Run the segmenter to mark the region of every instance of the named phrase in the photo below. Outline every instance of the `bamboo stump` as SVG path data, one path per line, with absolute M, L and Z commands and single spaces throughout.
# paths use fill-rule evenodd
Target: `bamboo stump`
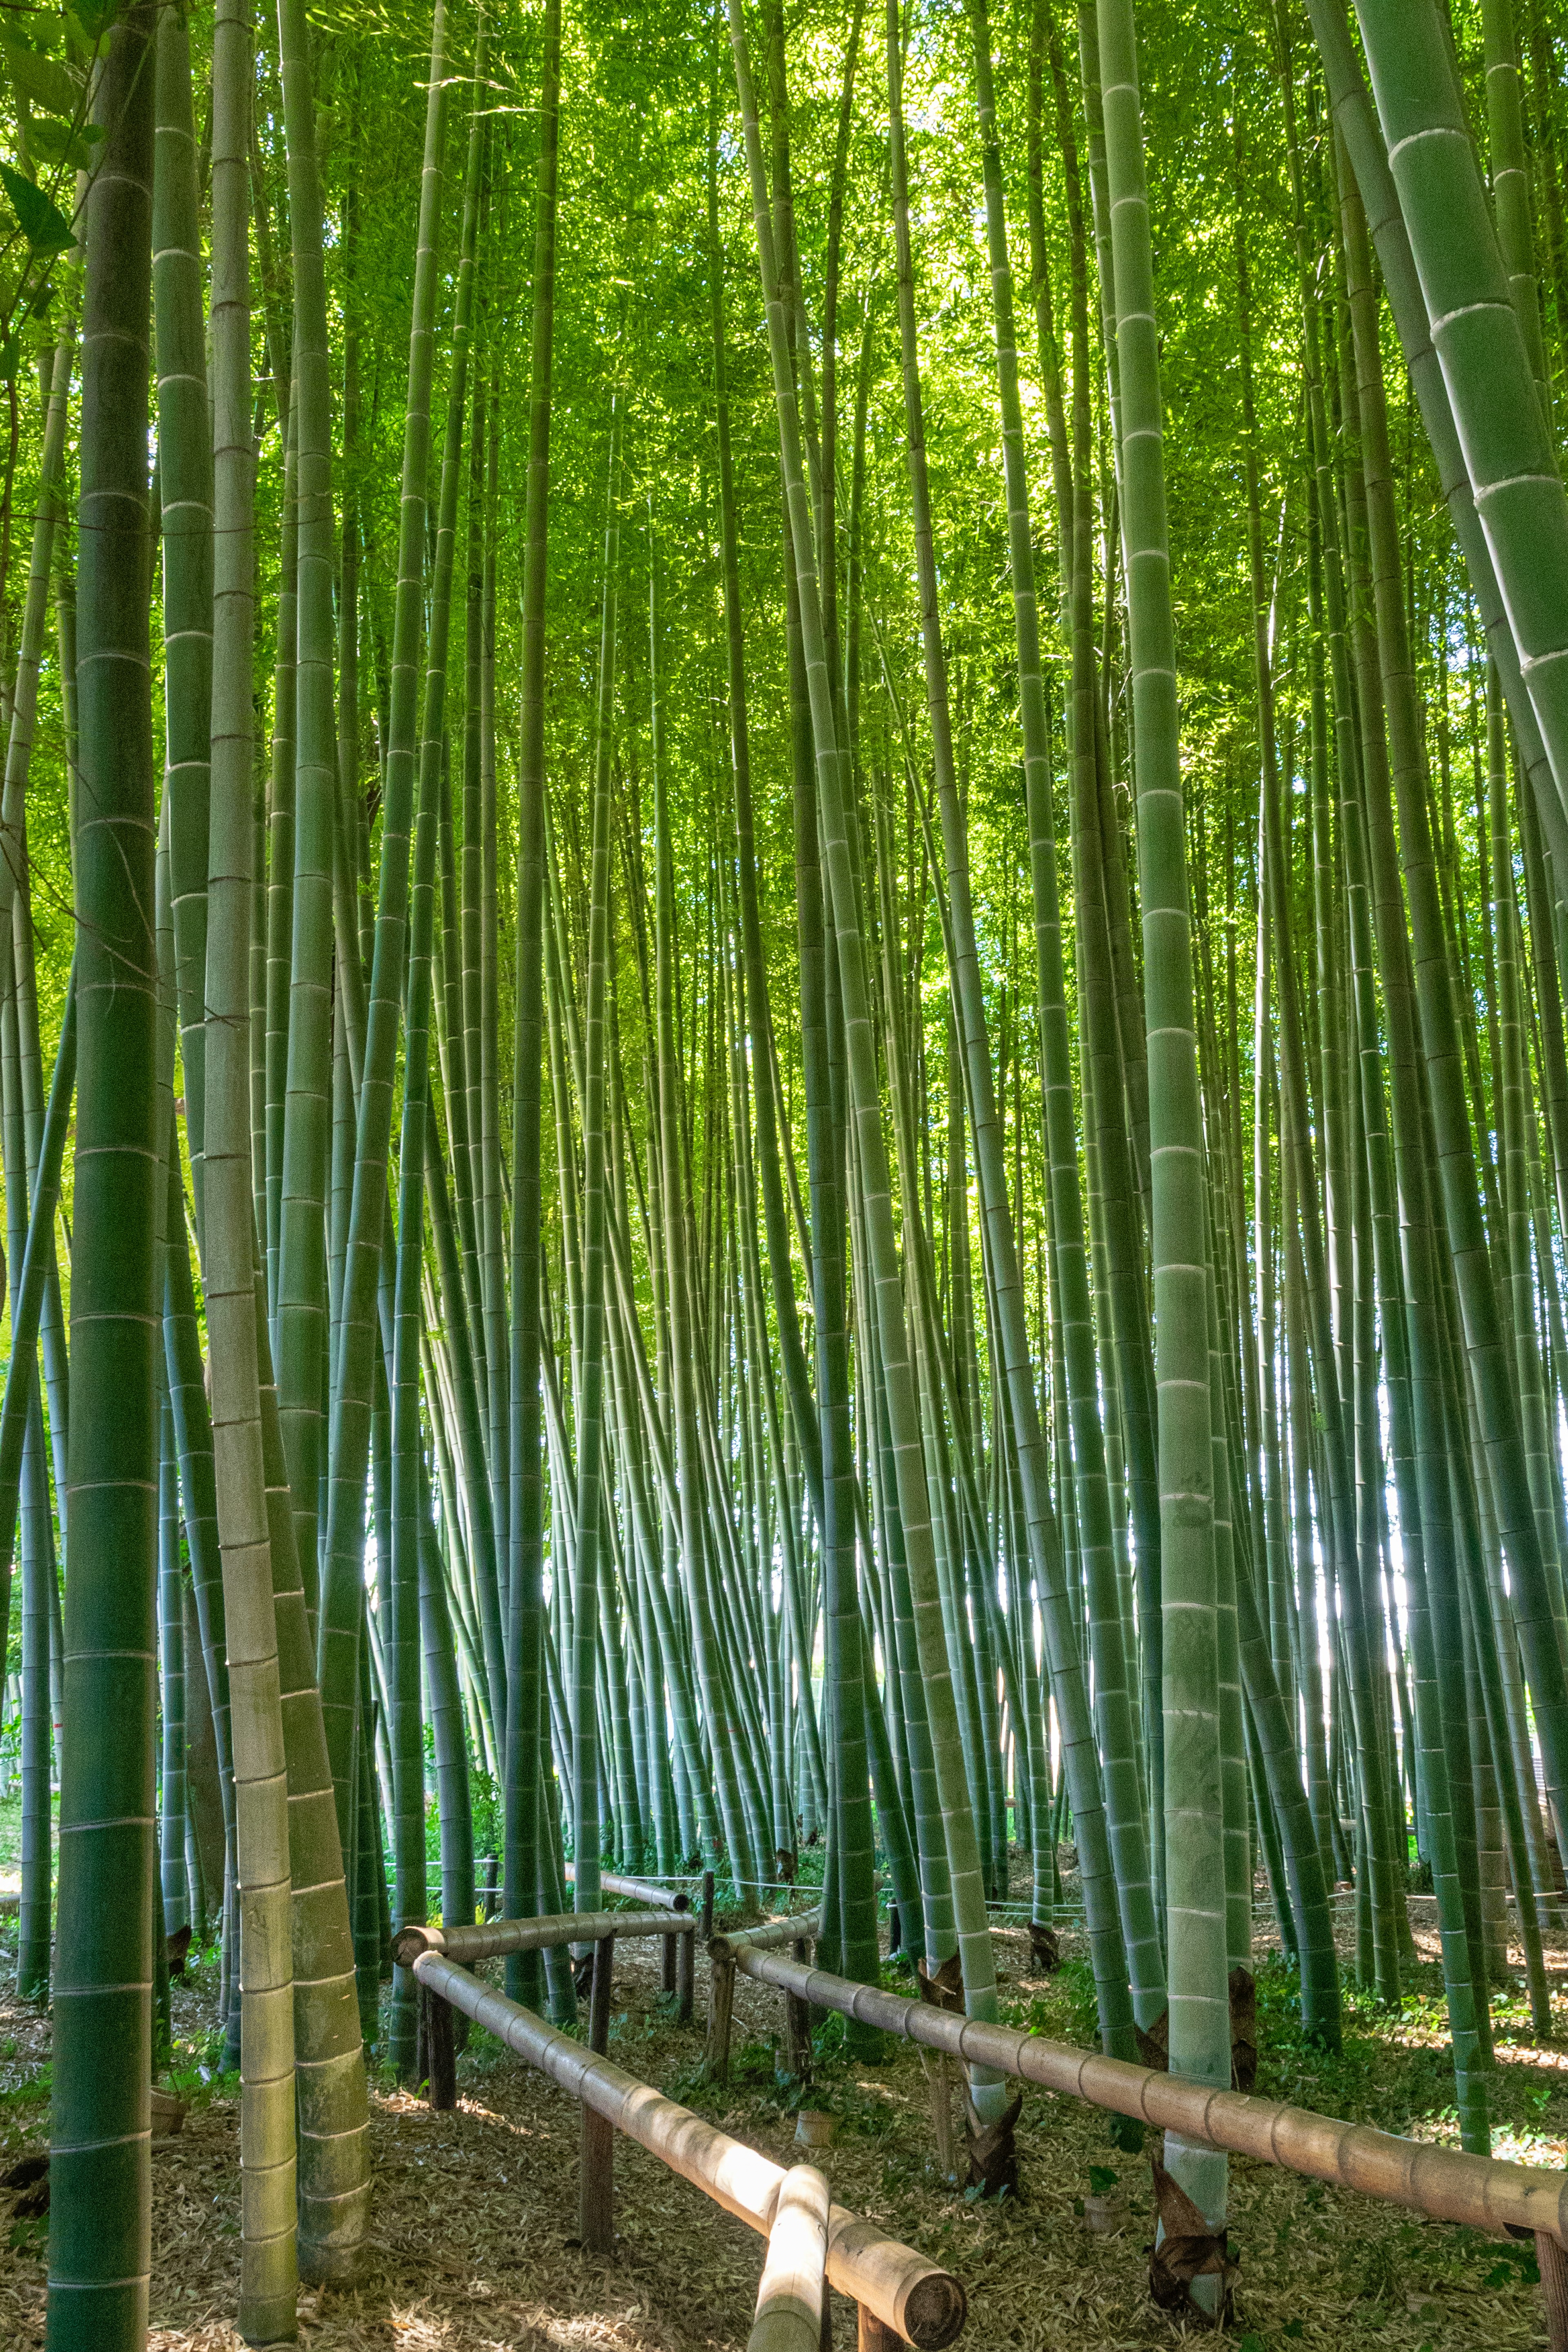
M 1547 2325 L 1547 2339 L 1551 2352 L 1568 2352 L 1568 2253 L 1555 2234 L 1538 2231 L 1535 2238 Z
M 580 2239 L 585 2250 L 600 2253 L 610 2252 L 614 2242 L 614 2125 L 584 2103 L 581 2108 Z M 606 2054 L 610 2014 L 614 1937 L 608 1937 L 595 1944 L 590 2001 L 590 2047 L 597 2056 Z
M 455 2020 L 451 2008 L 443 1999 L 422 1991 L 421 2004 L 429 2106 L 433 2112 L 451 2112 L 457 2108 Z

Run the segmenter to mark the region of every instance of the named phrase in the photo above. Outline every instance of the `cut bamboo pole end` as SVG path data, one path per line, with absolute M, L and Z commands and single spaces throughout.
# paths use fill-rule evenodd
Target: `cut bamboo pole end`
M 779 2189 L 747 2352 L 821 2352 L 825 2314 L 827 2306 L 826 2260 L 831 2197 L 826 2178 L 813 2166 L 799 2164 L 788 2170 Z

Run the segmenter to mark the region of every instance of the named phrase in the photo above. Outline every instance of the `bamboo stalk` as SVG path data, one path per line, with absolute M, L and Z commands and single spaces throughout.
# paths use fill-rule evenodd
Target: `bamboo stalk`
M 822 2352 L 828 2305 L 826 2272 L 831 2197 L 826 2176 L 811 2165 L 796 2164 L 785 2175 L 778 2194 L 747 2352 Z

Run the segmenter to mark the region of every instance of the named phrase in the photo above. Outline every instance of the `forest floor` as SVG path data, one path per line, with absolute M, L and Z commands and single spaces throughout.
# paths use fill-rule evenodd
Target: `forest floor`
M 371 2259 L 356 2291 L 301 2295 L 301 2341 L 314 2352 L 737 2352 L 746 2343 L 763 2243 L 630 2142 L 616 2142 L 616 2250 L 589 2257 L 576 2242 L 576 2106 L 478 2032 L 458 2064 L 459 2110 L 440 2116 L 384 2078 L 374 2088 L 372 2133 L 375 2183 Z M 954 2270 L 970 2292 L 966 2344 L 978 2352 L 1115 2352 L 1178 2344 L 1185 2332 L 1152 2305 L 1145 2282 L 1153 2210 L 1146 2161 L 1112 2145 L 1107 2116 L 1029 2086 L 1017 2135 L 1023 2196 L 997 2206 L 972 2202 L 934 2178 L 931 2101 L 919 2051 L 900 2042 L 876 2066 L 851 2060 L 836 2018 L 816 2036 L 816 2099 L 839 2116 L 837 2140 L 824 2156 L 837 2200 Z M 1531 2251 L 1232 2158 L 1230 2248 L 1240 2263 L 1232 2343 L 1238 2352 L 1318 2352 L 1375 2345 L 1394 2352 L 1511 2351 L 1545 2341 Z M 153 2352 L 237 2352 L 232 2325 L 239 2253 L 237 2084 L 215 2071 L 216 1964 L 207 1958 L 175 1991 L 175 2085 L 191 2102 L 182 2134 L 153 2145 Z M 1422 1959 L 1398 2013 L 1349 1995 L 1343 2054 L 1331 2059 L 1302 2043 L 1287 1973 L 1259 1948 L 1259 2092 L 1422 2137 L 1453 2141 L 1452 2087 L 1431 1900 L 1414 1897 L 1411 1911 Z M 707 1969 L 699 1963 L 697 2022 L 684 2029 L 666 2011 L 652 1947 L 618 1952 L 611 2055 L 783 2162 L 793 2160 L 795 2116 L 773 2077 L 781 1998 L 742 1979 L 737 1987 L 731 2083 L 721 2092 L 699 2082 Z M 1521 1990 L 1497 1998 L 1496 2153 L 1544 2165 L 1568 2164 L 1568 1938 L 1559 1937 L 1551 1961 L 1560 1987 L 1561 2042 L 1536 2044 Z M 47 2143 L 50 2044 L 47 2020 L 0 1991 L 0 2171 Z M 1094 2019 L 1088 1969 L 1072 1948 L 1058 1975 L 1032 1976 L 1025 1934 L 999 1932 L 1004 2014 L 1066 2039 L 1087 2042 Z M 0 2191 L 0 2345 L 26 2351 L 42 2343 L 46 2223 L 16 2221 Z M 1093 2167 L 1115 2173 L 1131 2211 L 1120 2235 L 1089 2236 L 1079 2216 Z M 16 1920 L 0 1916 L 0 1983 L 10 1984 Z M 837 2342 L 853 2337 L 852 2313 L 839 2306 Z

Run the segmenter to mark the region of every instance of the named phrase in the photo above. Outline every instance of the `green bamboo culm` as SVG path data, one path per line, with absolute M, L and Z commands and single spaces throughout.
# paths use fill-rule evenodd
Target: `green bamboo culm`
M 178 1023 L 198 1234 L 202 1223 L 205 1108 L 204 980 L 205 954 L 213 586 L 213 465 L 202 296 L 201 223 L 196 140 L 193 118 L 189 29 L 180 6 L 163 8 L 158 26 L 153 241 L 155 344 L 165 660 L 165 762 Z
M 875 1303 L 890 1444 L 951 1881 L 954 1923 L 969 2013 L 984 2019 L 996 2014 L 995 1979 L 974 1817 L 965 1776 L 952 1656 L 945 1629 L 915 1370 L 910 1360 L 902 1281 L 891 1213 L 891 1188 L 870 1008 L 866 949 L 824 631 L 811 499 L 805 474 L 800 420 L 745 28 L 740 0 L 729 0 L 728 13 L 743 129 L 796 583 L 831 919 L 838 950 L 852 1144 L 858 1160 L 870 1288 Z M 998 2113 L 1005 2103 L 1004 2085 L 982 2084 L 980 2100 Z
M 342 1849 L 353 1852 L 354 1751 L 363 1594 L 365 1486 L 377 1360 L 376 1314 L 387 1203 L 388 1166 L 410 904 L 410 860 L 418 763 L 418 678 L 426 534 L 430 411 L 438 236 L 447 100 L 444 0 L 437 0 L 434 15 L 410 339 L 377 908 L 331 1423 L 325 1555 L 317 1635 L 319 1680 Z
M 214 829 L 209 845 L 206 1055 L 214 1116 L 205 1281 L 210 1339 L 238 1369 L 233 1448 L 242 1485 L 226 1498 L 220 1466 L 218 1513 L 227 1580 L 226 1511 L 240 1507 L 252 1542 L 258 1542 L 250 1379 L 257 1381 L 262 1486 L 287 1790 L 287 1864 L 292 1937 L 291 1973 L 293 2014 L 290 2035 L 276 2002 L 254 2030 L 271 2041 L 279 2070 L 287 2034 L 297 2115 L 286 2118 L 298 2165 L 298 2263 L 306 2279 L 346 2284 L 359 2263 L 368 2209 L 368 2114 L 343 1866 L 280 1433 L 248 1173 L 252 1122 L 248 1089 L 254 834 L 250 814 L 255 727 L 254 448 L 252 445 L 249 126 L 254 54 L 252 0 L 223 0 L 215 28 L 212 139 L 213 265 L 211 340 L 216 446 L 212 772 Z M 246 1585 L 247 1621 L 264 1661 L 265 1633 Z M 257 2052 L 258 2078 L 267 2079 L 266 2051 Z M 275 2229 L 287 2241 L 288 2221 L 277 2212 Z
M 541 1390 L 542 934 L 545 789 L 545 642 L 562 29 L 561 0 L 546 0 L 541 73 L 541 138 L 533 254 L 530 396 L 524 526 L 516 919 L 510 1395 L 507 1658 L 508 1703 L 503 1757 L 504 1895 L 508 1916 L 533 1916 L 540 1908 L 541 1790 L 543 1725 L 543 1495 Z M 537 1955 L 509 1957 L 506 1986 L 512 1996 L 537 2004 L 541 1972 Z
M 1568 494 L 1552 451 L 1526 331 L 1514 296 L 1453 68 L 1451 30 L 1436 0 L 1357 0 L 1357 14 L 1393 178 L 1465 463 L 1529 694 L 1563 810 L 1568 812 Z
M 80 961 L 71 1304 L 72 1412 L 68 1468 L 72 1565 L 65 1597 L 58 1939 L 54 2000 L 51 2184 L 59 2205 L 50 2226 L 47 2336 L 50 2352 L 140 2352 L 147 2326 L 151 2242 L 150 2114 L 154 1864 L 155 1587 L 157 1569 L 156 1192 L 162 1167 L 157 1131 L 154 805 L 147 563 L 154 7 L 136 0 L 108 35 L 93 108 L 104 135 L 85 209 L 77 674 L 79 777 L 75 860 Z
M 296 624 L 292 928 L 289 984 L 274 1357 L 296 1517 L 296 1544 L 309 1597 L 316 1597 L 328 1345 L 328 1306 L 324 1219 L 330 1146 L 332 901 L 337 772 L 333 687 L 333 531 L 331 366 L 311 37 L 302 0 L 278 0 L 278 24 L 286 138 L 294 307 L 292 416 L 296 445 L 298 560 Z
M 1163 440 L 1163 411 L 1133 0 L 1097 0 L 1121 410 L 1121 479 L 1149 1059 L 1156 1396 L 1162 1535 L 1166 1901 L 1172 2071 L 1224 2089 L 1231 2072 L 1219 1703 L 1218 1620 L 1208 1340 L 1210 1278 L 1202 1103 L 1199 1081 Z M 1167 2167 L 1215 2229 L 1224 2225 L 1227 2167 L 1225 2154 L 1167 2135 Z
M 297 2333 L 295 2046 L 289 1811 L 261 1420 L 250 1140 L 249 992 L 253 825 L 251 806 L 254 454 L 251 448 L 246 103 L 253 50 L 248 0 L 226 0 L 214 34 L 213 350 L 220 459 L 214 488 L 223 525 L 214 581 L 210 734 L 211 802 L 203 807 L 203 973 L 206 1103 L 203 1276 L 212 1385 L 212 1430 L 236 1790 L 242 2090 L 240 2332 L 252 2345 L 292 2340 Z
M 618 467 L 622 404 L 617 395 L 612 404 L 608 455 L 594 774 L 583 1090 L 584 1207 L 575 1545 L 573 1554 L 574 1639 L 572 1688 L 574 1907 L 584 1912 L 600 1909 L 601 1825 L 598 1695 L 601 1554 L 608 1549 L 604 1472 L 606 1170 L 606 993 L 610 943 L 611 804 L 616 640 L 618 545 Z

